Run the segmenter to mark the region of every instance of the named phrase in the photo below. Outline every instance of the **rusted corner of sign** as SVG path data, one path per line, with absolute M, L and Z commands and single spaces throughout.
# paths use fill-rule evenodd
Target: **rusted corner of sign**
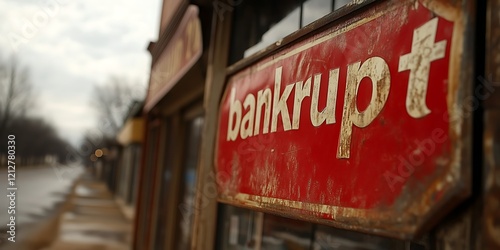
M 500 226 L 498 222 L 500 219 L 500 162 L 498 162 L 498 153 L 500 149 L 500 111 L 498 109 L 486 111 L 485 120 L 486 127 L 484 135 L 484 157 L 485 163 L 484 185 L 485 195 L 483 212 L 484 216 L 482 224 L 483 230 L 482 234 L 484 238 L 483 243 L 483 247 L 490 249 L 496 249 L 500 248 Z
M 486 20 L 487 24 L 486 71 L 485 79 L 481 79 L 483 84 L 489 84 L 492 90 L 490 96 L 484 101 L 486 108 L 485 115 L 485 129 L 483 138 L 484 156 L 484 172 L 483 177 L 484 203 L 482 223 L 482 230 L 478 233 L 483 237 L 481 245 L 485 249 L 500 249 L 500 209 L 500 160 L 499 156 L 500 148 L 500 91 L 500 85 L 498 82 L 500 79 L 500 57 L 498 56 L 500 52 L 500 27 L 497 25 L 500 18 L 500 0 L 492 0 L 488 1 L 487 12 L 488 12 Z
M 390 224 L 386 222 L 380 224 L 386 232 L 388 236 L 406 239 L 415 239 L 432 226 L 436 225 L 443 216 L 471 194 L 471 170 L 473 166 L 471 153 L 472 137 L 472 111 L 464 109 L 466 97 L 472 96 L 471 88 L 473 77 L 473 42 L 464 40 L 473 37 L 474 21 L 469 13 L 474 13 L 474 4 L 468 0 L 454 2 L 443 0 L 423 0 L 422 3 L 433 12 L 455 23 L 451 51 L 449 74 L 448 101 L 448 107 L 450 115 L 450 126 L 449 137 L 452 142 L 451 160 L 450 164 L 442 165 L 440 170 L 420 184 L 425 190 L 416 190 L 404 189 L 395 204 L 404 211 L 404 216 L 389 217 Z

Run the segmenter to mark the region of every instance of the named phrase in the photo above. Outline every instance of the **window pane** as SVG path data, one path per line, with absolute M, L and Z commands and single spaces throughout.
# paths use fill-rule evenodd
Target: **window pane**
M 267 250 L 391 250 L 404 249 L 408 242 L 394 239 L 334 228 L 270 214 L 266 214 L 242 208 L 221 204 L 219 210 L 218 233 L 217 249 L 226 250 L 252 250 L 256 249 Z
M 174 150 L 175 145 L 173 137 L 173 132 L 171 128 L 168 119 L 167 121 L 167 131 L 165 140 L 167 142 L 164 154 L 163 155 L 164 160 L 163 161 L 165 164 L 161 176 L 161 187 L 160 192 L 159 205 L 157 211 L 158 215 L 157 216 L 158 221 L 157 224 L 154 249 L 158 249 L 159 250 L 164 249 L 166 230 L 167 223 L 171 223 L 167 219 L 167 214 L 169 210 L 168 202 L 171 202 L 169 195 L 169 191 L 171 190 L 171 181 L 173 166 L 172 161 Z
M 295 220 L 269 214 L 265 214 L 264 218 L 262 242 L 262 250 L 273 250 L 277 249 L 282 250 L 309 250 L 311 246 L 311 242 L 313 229 L 313 224 L 311 223 Z
M 233 21 L 231 39 L 231 48 L 229 58 L 229 63 L 232 64 L 241 59 L 252 54 L 261 49 L 273 43 L 300 28 L 300 10 L 301 0 L 272 1 L 264 0 L 254 0 L 252 1 L 244 1 L 235 7 L 233 14 Z
M 141 145 L 135 145 L 133 149 L 133 160 L 134 164 L 133 171 L 133 175 L 131 176 L 132 182 L 131 180 L 132 186 L 131 184 L 129 192 L 130 194 L 129 203 L 133 205 L 135 207 L 137 207 L 136 200 L 137 202 L 138 183 L 138 173 L 140 166 L 141 155 L 142 147 Z
M 336 10 L 347 4 L 351 2 L 351 0 L 335 0 L 335 2 L 334 9 Z
M 328 0 L 309 0 L 303 3 L 303 22 L 302 26 L 305 26 L 313 22 L 330 13 L 331 11 L 332 5 L 332 1 Z
M 227 205 L 221 205 L 221 216 L 219 220 L 219 232 L 222 232 L 219 237 L 219 241 L 217 249 L 224 250 L 247 250 L 256 249 L 259 242 L 260 234 L 258 227 L 261 223 L 258 216 L 262 216 L 262 213 L 255 212 L 251 210 L 236 207 Z
M 263 35 L 260 42 L 251 47 L 245 51 L 244 56 L 245 58 L 272 44 L 288 35 L 292 33 L 300 28 L 300 6 L 296 8 L 283 19 L 266 32 Z
M 314 237 L 313 250 L 336 250 L 340 249 L 345 250 L 379 250 L 404 249 L 404 242 L 392 239 L 359 233 L 318 225 Z
M 183 181 L 183 191 L 181 194 L 181 198 L 179 207 L 180 211 L 179 222 L 179 232 L 180 236 L 178 240 L 178 244 L 177 249 L 190 249 L 191 234 L 193 217 L 194 213 L 194 208 L 196 180 L 196 169 L 198 160 L 203 122 L 204 120 L 202 116 L 199 116 L 188 122 L 187 127 L 187 138 L 185 150 L 182 181 Z

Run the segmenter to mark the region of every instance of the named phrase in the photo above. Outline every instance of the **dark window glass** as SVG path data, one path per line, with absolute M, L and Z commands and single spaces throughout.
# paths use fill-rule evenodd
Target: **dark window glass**
M 387 238 L 338 229 L 335 228 L 318 225 L 315 231 L 313 247 L 314 250 L 336 250 L 340 249 L 345 250 L 376 250 L 405 249 L 405 242 Z
M 234 9 L 231 43 L 231 47 L 229 63 L 232 64 L 241 59 L 278 40 L 300 28 L 300 10 L 301 0 L 295 0 L 273 1 L 261 0 L 244 1 Z
M 194 210 L 194 206 L 196 190 L 196 170 L 199 156 L 199 152 L 201 139 L 201 135 L 204 119 L 201 115 L 188 121 L 186 125 L 187 130 L 184 159 L 183 159 L 182 192 L 180 197 L 178 233 L 179 235 L 177 249 L 190 249 L 191 235 Z
M 333 7 L 332 1 L 326 0 L 308 0 L 303 3 L 302 27 L 303 27 L 319 19 L 328 14 L 332 11 L 332 5 Z
M 334 10 L 336 10 L 342 7 L 352 1 L 353 0 L 335 0 L 334 3 Z
M 164 161 L 164 167 L 162 170 L 160 183 L 161 183 L 160 195 L 157 212 L 157 224 L 155 239 L 155 244 L 154 249 L 160 250 L 164 249 L 165 241 L 166 228 L 168 221 L 167 222 L 168 207 L 169 209 L 168 203 L 171 202 L 169 195 L 169 190 L 172 188 L 171 185 L 173 166 L 172 160 L 174 151 L 175 144 L 173 138 L 173 132 L 170 126 L 170 124 L 167 120 L 167 131 L 165 140 L 167 144 L 165 148 Z
M 253 250 L 257 249 L 266 250 L 378 250 L 389 250 L 404 249 L 408 242 L 393 239 L 354 232 L 287 218 L 270 214 L 265 214 L 247 209 L 234 207 L 227 205 L 221 205 L 219 209 L 219 217 L 218 232 L 222 232 L 218 235 L 218 245 L 217 249 L 226 250 Z
M 276 249 L 283 250 L 309 250 L 311 246 L 311 242 L 313 229 L 313 224 L 304 221 L 294 220 L 269 214 L 265 214 L 263 224 L 262 250 L 272 250 Z
M 297 30 L 330 13 L 332 10 L 340 8 L 352 0 L 290 0 L 276 1 L 256 0 L 254 1 L 244 1 L 235 7 L 233 14 L 233 21 L 231 43 L 231 48 L 229 58 L 229 64 L 232 64 L 259 51 L 276 42 Z
M 255 249 L 260 241 L 261 233 L 258 226 L 260 226 L 263 214 L 246 209 L 225 205 L 220 206 L 221 215 L 219 218 L 219 228 L 218 232 L 223 232 L 219 234 L 218 245 L 216 249 L 225 250 L 246 250 Z
M 140 167 L 141 149 L 142 151 L 141 145 L 134 145 L 133 150 L 132 148 L 133 156 L 133 165 L 132 174 L 130 182 L 131 183 L 129 193 L 129 198 L 128 202 L 134 206 L 135 207 L 137 207 L 136 202 L 137 198 L 138 184 L 138 172 Z
M 289 13 L 281 20 L 275 24 L 267 31 L 262 35 L 260 41 L 249 48 L 244 52 L 244 57 L 247 57 L 263 49 L 281 39 L 293 32 L 299 29 L 300 25 L 300 6 L 298 6 Z

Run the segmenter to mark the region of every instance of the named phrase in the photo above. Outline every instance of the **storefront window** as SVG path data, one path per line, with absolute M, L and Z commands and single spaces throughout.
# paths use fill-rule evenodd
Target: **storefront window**
M 285 16 L 282 20 L 275 24 L 267 31 L 263 34 L 258 43 L 248 48 L 244 53 L 244 57 L 247 57 L 253 54 L 275 42 L 289 34 L 299 29 L 300 27 L 300 6 L 298 6 Z
M 365 234 L 349 231 L 318 225 L 314 233 L 314 237 L 313 250 L 381 250 L 400 249 L 404 249 L 405 243 L 401 241 Z
M 187 131 L 185 146 L 185 151 L 183 163 L 183 173 L 182 177 L 183 185 L 181 195 L 179 208 L 180 214 L 179 219 L 178 230 L 179 236 L 177 249 L 190 249 L 189 245 L 191 240 L 191 235 L 193 220 L 196 190 L 196 170 L 199 156 L 199 152 L 201 140 L 201 134 L 204 120 L 203 116 L 199 116 L 188 121 L 186 125 Z
M 139 144 L 133 146 L 132 151 L 133 156 L 132 158 L 133 166 L 132 173 L 130 181 L 132 184 L 131 186 L 130 184 L 128 203 L 134 205 L 132 206 L 136 207 L 137 196 L 138 184 L 138 173 L 140 166 L 140 162 L 142 146 Z
M 341 250 L 388 250 L 405 249 L 407 243 L 403 241 L 344 230 L 279 216 L 226 205 L 221 205 L 219 211 L 219 217 L 218 232 L 220 232 L 216 249 L 227 250 Z
M 222 232 L 219 236 L 217 249 L 226 250 L 307 250 L 311 249 L 311 241 L 313 234 L 313 224 L 306 222 L 290 219 L 270 214 L 266 214 L 242 208 L 226 205 L 220 205 L 218 232 Z
M 332 1 L 318 0 L 308 0 L 303 3 L 302 27 L 303 27 L 328 14 L 332 11 L 332 7 L 333 5 Z M 341 1 L 334 1 L 337 2 L 343 2 Z
M 303 27 L 339 8 L 350 2 L 350 0 L 306 0 L 274 1 L 257 0 L 253 1 L 244 1 L 235 7 L 233 18 L 233 25 L 229 63 L 232 64 L 261 50 Z
M 174 150 L 175 145 L 173 138 L 173 132 L 170 126 L 169 120 L 167 120 L 167 131 L 165 140 L 167 143 L 163 157 L 164 159 L 164 166 L 161 173 L 161 184 L 159 204 L 158 214 L 156 218 L 158 219 L 155 238 L 155 243 L 154 248 L 159 250 L 164 249 L 165 242 L 165 238 L 167 223 L 168 204 L 170 200 L 169 193 L 172 187 L 171 185 L 172 177 L 173 166 L 172 161 Z
M 334 3 L 334 10 L 336 10 L 347 4 L 353 0 L 335 0 Z
M 229 63 L 231 64 L 265 47 L 283 37 L 300 28 L 300 16 L 298 15 L 301 2 L 300 0 L 293 0 L 280 2 L 276 1 L 257 0 L 253 1 L 244 1 L 235 7 L 233 14 L 233 19 L 230 56 Z M 277 26 L 281 29 L 271 29 Z M 251 47 L 257 47 L 254 49 Z
M 313 229 L 313 224 L 306 222 L 286 218 L 269 214 L 265 214 L 263 224 L 262 249 L 265 250 L 309 250 L 311 246 L 311 242 Z
M 260 227 L 263 215 L 262 213 L 256 212 L 249 210 L 225 205 L 221 205 L 220 208 L 221 214 L 220 223 L 221 231 L 225 233 L 220 234 L 219 245 L 216 249 L 225 250 L 250 250 L 257 249 L 256 247 L 260 245 L 261 239 L 261 227 Z

